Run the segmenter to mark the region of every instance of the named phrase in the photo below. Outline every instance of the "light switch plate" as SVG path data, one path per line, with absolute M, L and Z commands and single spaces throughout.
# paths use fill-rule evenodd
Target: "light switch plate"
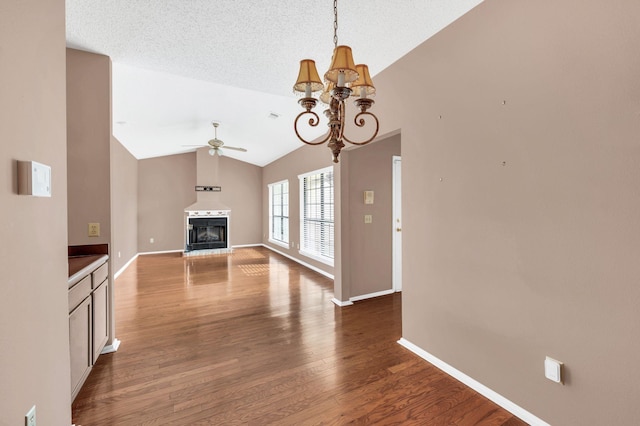
M 561 372 L 563 363 L 547 356 L 544 363 L 545 369 L 545 377 L 552 381 L 558 383 L 562 383 L 562 377 Z
M 370 190 L 366 190 L 365 192 L 364 190 L 364 204 L 374 204 L 374 191 Z

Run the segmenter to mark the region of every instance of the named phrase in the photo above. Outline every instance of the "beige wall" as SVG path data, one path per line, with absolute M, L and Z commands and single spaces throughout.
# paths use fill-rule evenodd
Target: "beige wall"
M 39 425 L 71 425 L 69 366 L 67 279 L 67 218 L 65 76 L 65 31 L 64 0 L 5 0 L 0 3 L 0 125 L 3 141 L 0 145 L 0 232 L 3 243 L 0 247 L 0 348 L 0 425 L 22 425 L 27 411 L 35 404 Z M 52 167 L 52 198 L 42 198 L 17 195 L 16 160 L 34 160 Z
M 138 174 L 138 160 L 112 136 L 111 141 L 111 191 L 112 257 L 112 263 L 111 268 L 113 273 L 118 271 L 131 259 L 137 254 L 138 224 L 137 220 Z
M 333 275 L 338 274 L 335 278 L 334 294 L 337 300 L 345 302 L 352 298 L 392 289 L 392 261 L 391 231 L 392 213 L 392 156 L 401 154 L 400 134 L 382 136 L 375 142 L 356 149 L 346 150 L 341 153 L 340 162 L 334 168 L 336 208 L 340 213 L 336 215 L 336 247 L 334 268 L 297 253 L 300 236 L 300 203 L 298 175 L 332 165 L 331 151 L 325 146 L 304 146 L 263 168 L 263 243 L 277 250 Z M 268 185 L 285 179 L 289 180 L 289 205 L 290 247 L 286 248 L 269 242 L 269 210 Z M 366 207 L 363 203 L 363 193 L 365 189 L 375 191 L 375 203 Z M 364 214 L 372 214 L 373 224 L 364 224 Z M 362 135 L 361 140 L 367 139 Z
M 111 111 L 111 60 L 106 56 L 67 48 L 67 166 L 68 188 L 68 221 L 69 245 L 100 244 L 111 242 L 110 172 Z M 88 237 L 88 223 L 100 223 L 100 237 Z
M 640 325 L 639 316 L 640 191 L 639 145 L 640 123 L 640 2 L 491 0 L 484 3 L 375 77 L 378 93 L 375 108 L 381 118 L 382 132 L 402 129 L 403 175 L 403 337 L 550 423 L 561 425 L 635 424 L 640 417 L 639 394 Z M 563 387 L 543 378 L 543 362 L 546 354 L 565 362 L 566 382 Z
M 184 250 L 184 208 L 196 201 L 196 195 L 194 190 L 196 178 L 196 159 L 195 152 L 140 160 L 138 164 L 138 252 L 142 253 L 149 252 L 175 250 Z M 150 243 L 150 238 L 154 238 L 154 243 Z
M 392 289 L 392 233 L 394 228 L 392 214 L 392 156 L 401 154 L 400 134 L 379 141 L 341 154 L 342 159 L 348 157 L 348 161 L 341 160 L 344 164 L 348 164 L 348 184 L 341 187 L 348 192 L 349 214 L 342 236 L 342 244 L 348 237 L 349 251 L 355 254 L 349 258 L 350 263 L 348 272 L 350 291 L 349 297 L 361 296 Z M 364 205 L 364 190 L 374 190 L 374 204 Z M 364 224 L 364 215 L 372 215 L 372 224 Z
M 213 185 L 222 187 L 222 193 L 199 193 L 201 199 L 211 198 L 217 203 L 231 209 L 230 230 L 230 240 L 232 245 L 247 245 L 260 244 L 261 229 L 261 168 L 256 166 L 226 157 L 210 157 L 205 149 L 197 152 L 140 160 L 138 164 L 138 251 L 142 253 L 155 251 L 184 250 L 185 246 L 184 225 L 184 209 L 195 202 L 197 197 L 195 185 Z M 150 238 L 154 238 L 154 244 L 150 243 Z
M 269 164 L 263 168 L 262 181 L 262 243 L 290 256 L 309 264 L 330 274 L 334 274 L 334 268 L 330 266 L 301 255 L 298 251 L 300 238 L 300 190 L 298 175 L 327 167 L 333 165 L 331 152 L 326 146 L 302 146 L 302 147 L 279 159 Z M 288 180 L 289 184 L 289 241 L 294 245 L 287 248 L 269 243 L 269 196 L 268 185 L 283 180 Z
M 212 156 L 208 154 L 208 148 L 204 148 L 197 151 L 197 185 L 221 186 L 222 191 L 218 193 L 212 193 L 198 192 L 198 201 L 211 201 L 215 207 L 218 203 L 231 209 L 229 239 L 232 246 L 261 244 L 262 224 L 261 216 L 262 210 L 262 194 L 261 190 L 262 176 L 262 171 L 260 167 L 224 156 Z M 195 190 L 192 186 L 191 191 Z

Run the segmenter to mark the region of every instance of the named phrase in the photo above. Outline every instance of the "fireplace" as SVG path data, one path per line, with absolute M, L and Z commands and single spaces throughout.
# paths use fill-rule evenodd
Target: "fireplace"
M 194 210 L 186 212 L 185 220 L 186 230 L 186 236 L 185 252 L 192 252 L 201 250 L 208 251 L 225 250 L 230 248 L 228 228 L 229 226 L 229 211 L 205 211 Z
M 187 245 L 187 251 L 203 249 L 212 249 L 227 248 L 227 217 L 223 218 L 189 218 L 188 229 L 189 233 Z

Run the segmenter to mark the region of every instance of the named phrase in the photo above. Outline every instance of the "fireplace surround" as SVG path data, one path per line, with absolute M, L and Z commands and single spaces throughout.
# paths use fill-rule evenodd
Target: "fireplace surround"
M 187 210 L 185 213 L 185 254 L 203 254 L 211 252 L 225 252 L 230 249 L 229 236 L 229 222 L 230 210 Z

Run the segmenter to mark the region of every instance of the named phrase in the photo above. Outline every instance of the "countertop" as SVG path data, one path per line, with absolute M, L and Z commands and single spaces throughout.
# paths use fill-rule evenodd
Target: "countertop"
M 72 256 L 68 256 L 68 266 L 69 272 L 68 287 L 71 287 L 104 263 L 108 260 L 108 255 L 92 254 L 94 255 Z

